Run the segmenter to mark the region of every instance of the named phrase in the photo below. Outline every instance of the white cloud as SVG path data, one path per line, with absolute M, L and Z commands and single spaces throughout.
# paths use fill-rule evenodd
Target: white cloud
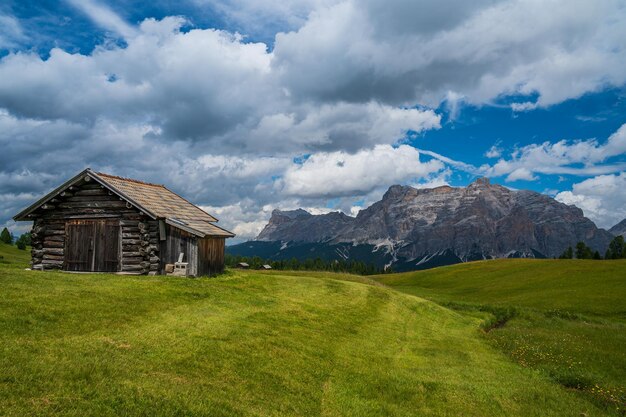
M 420 131 L 440 127 L 440 116 L 429 110 L 396 107 L 373 102 L 361 103 L 327 103 L 294 102 L 280 86 L 279 78 L 271 70 L 272 55 L 263 43 L 246 43 L 240 36 L 217 30 L 193 30 L 183 33 L 178 30 L 184 21 L 180 18 L 167 18 L 160 21 L 149 19 L 141 24 L 137 35 L 128 41 L 128 47 L 97 48 L 91 55 L 72 54 L 54 48 L 46 61 L 33 53 L 12 54 L 0 60 L 0 105 L 17 117 L 44 120 L 60 120 L 88 127 L 103 120 L 115 124 L 150 124 L 155 141 L 192 140 L 215 153 L 276 154 L 320 150 L 348 149 L 352 151 L 378 143 L 393 143 L 404 138 L 407 130 Z
M 27 38 L 18 19 L 10 15 L 0 14 L 0 49 L 7 48 L 16 48 L 27 39 Z
M 444 165 L 436 160 L 421 163 L 419 153 L 415 148 L 405 145 L 394 148 L 388 145 L 377 145 L 372 149 L 359 151 L 353 154 L 343 152 L 315 153 L 301 165 L 292 166 L 284 175 L 284 192 L 288 195 L 293 195 L 315 197 L 335 197 L 351 195 L 366 194 L 378 188 L 427 176 L 443 169 Z
M 609 228 L 626 218 L 626 176 L 626 172 L 622 172 L 614 175 L 603 175 L 594 177 L 573 185 L 572 190 L 558 193 L 555 198 L 559 201 L 568 204 L 574 204 L 583 210 L 584 214 L 592 220 L 600 227 Z
M 522 103 L 512 103 L 511 105 L 511 109 L 516 112 L 523 112 L 533 110 L 537 108 L 538 107 L 538 103 L 528 102 L 524 102 Z
M 87 15 L 90 19 L 103 28 L 119 35 L 126 39 L 129 39 L 137 35 L 137 31 L 135 27 L 129 24 L 110 8 L 94 0 L 66 0 L 71 4 Z
M 232 136 L 246 135 L 248 143 L 263 143 L 266 150 L 271 149 L 277 145 L 284 149 L 289 146 L 295 149 L 341 149 L 353 151 L 380 143 L 393 144 L 403 139 L 409 130 L 418 132 L 440 128 L 440 116 L 429 110 L 395 108 L 372 102 L 362 104 L 340 103 L 329 105 L 307 106 L 292 109 L 293 113 L 283 113 L 264 116 L 255 127 L 248 132 L 236 133 Z
M 217 2 L 213 0 L 192 0 L 198 5 L 202 7 L 210 6 L 225 16 L 227 20 L 243 30 L 248 34 L 269 37 L 273 37 L 276 32 L 295 30 L 305 24 L 310 13 L 315 9 L 337 3 L 340 0 L 265 0 L 261 2 L 257 0 L 225 0 Z
M 499 143 L 492 145 L 490 149 L 486 152 L 485 152 L 484 156 L 488 158 L 497 158 L 501 157 L 503 149 L 500 147 Z
M 599 175 L 620 171 L 626 168 L 626 161 L 607 162 L 613 158 L 622 156 L 626 154 L 626 123 L 615 132 L 611 135 L 605 143 L 601 143 L 594 139 L 572 141 L 562 140 L 555 143 L 548 142 L 528 145 L 517 149 L 510 155 L 510 159 L 501 159 L 492 166 L 486 165 L 481 167 L 482 174 L 490 176 L 496 176 L 508 175 L 507 181 L 524 180 L 534 180 L 537 173 L 544 174 Z
M 621 46 L 626 35 L 626 11 L 619 0 L 600 0 L 592 3 L 582 0 L 521 1 L 513 0 L 494 2 L 439 1 L 399 2 L 346 0 L 340 3 L 317 9 L 299 30 L 276 36 L 274 67 L 282 72 L 285 83 L 293 94 L 325 100 L 367 101 L 375 98 L 390 104 L 419 103 L 436 105 L 453 92 L 469 103 L 484 103 L 508 94 L 539 94 L 537 103 L 517 104 L 518 110 L 547 106 L 611 85 L 620 86 L 626 81 L 625 50 Z
M 437 153 L 399 146 L 408 130 L 420 132 L 440 127 L 440 116 L 423 106 L 437 107 L 443 99 L 454 116 L 463 103 L 488 103 L 507 94 L 537 94 L 536 106 L 543 107 L 607 86 L 622 85 L 626 78 L 624 9 L 618 0 L 581 1 L 548 0 L 458 1 L 309 0 L 257 2 L 249 0 L 229 0 L 219 5 L 228 22 L 254 33 L 268 30 L 262 23 L 286 32 L 277 36 L 273 50 L 236 33 L 210 29 L 181 30 L 185 18 L 148 19 L 136 26 L 97 0 L 69 0 L 100 26 L 126 39 L 127 46 L 106 42 L 87 55 L 53 49 L 46 60 L 31 51 L 11 53 L 0 61 L 0 195 L 39 194 L 88 165 L 97 169 L 163 183 L 197 203 L 226 209 L 219 213 L 245 236 L 251 236 L 268 214 L 265 208 L 295 206 L 324 209 L 328 198 L 337 198 L 337 207 L 349 214 L 358 201 L 374 202 L 391 183 L 445 183 L 445 165 L 472 173 L 508 176 L 508 180 L 531 178 L 539 173 L 601 175 L 623 169 L 623 162 L 615 159 L 624 153 L 626 128 L 622 128 L 603 145 L 594 140 L 537 144 L 518 149 L 512 156 L 480 169 Z M 14 47 L 26 38 L 17 19 L 0 15 L 0 47 Z M 16 208 L 3 201 L 0 223 Z M 295 164 L 293 157 L 310 155 L 303 164 Z M 420 153 L 435 159 L 420 162 Z
M 510 173 L 506 178 L 506 182 L 511 182 L 519 180 L 533 181 L 534 180 L 538 178 L 528 169 L 526 168 L 521 167 L 523 168 L 517 168 Z

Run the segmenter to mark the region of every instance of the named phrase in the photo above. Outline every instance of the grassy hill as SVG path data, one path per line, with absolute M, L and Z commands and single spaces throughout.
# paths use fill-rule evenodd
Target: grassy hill
M 23 270 L 24 258 L 7 260 L 0 268 L 0 415 L 14 416 L 33 415 L 87 416 L 91 415 L 234 416 L 242 415 L 407 416 L 591 416 L 620 415 L 618 410 L 578 391 L 566 388 L 545 373 L 511 360 L 489 337 L 509 326 L 485 334 L 478 329 L 491 313 L 479 310 L 446 308 L 432 301 L 399 292 L 365 278 L 346 275 L 237 271 L 215 278 L 136 277 L 95 274 L 42 273 Z M 13 248 L 0 247 L 0 254 L 10 254 Z
M 585 260 L 500 259 L 489 261 L 474 262 L 449 266 L 423 271 L 384 275 L 373 278 L 377 281 L 403 292 L 435 300 L 439 302 L 472 302 L 506 306 L 515 306 L 548 310 L 562 309 L 572 312 L 626 318 L 626 260 L 603 261 Z
M 25 250 L 20 250 L 14 245 L 8 245 L 0 242 L 0 268 L 18 268 L 23 269 L 29 266 L 30 258 L 30 247 Z
M 626 260 L 604 261 L 578 260 L 529 260 L 520 259 L 477 262 L 418 272 L 372 277 L 375 281 L 406 293 L 426 298 L 465 314 L 491 313 L 491 323 L 495 330 L 488 333 L 485 338 L 494 346 L 502 350 L 522 366 L 538 370 L 564 386 L 574 389 L 624 416 L 626 401 Z

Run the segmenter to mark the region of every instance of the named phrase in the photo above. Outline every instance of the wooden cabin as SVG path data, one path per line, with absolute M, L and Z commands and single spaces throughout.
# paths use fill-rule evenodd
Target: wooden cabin
M 164 186 L 92 171 L 88 168 L 66 182 L 14 217 L 15 221 L 33 221 L 32 234 L 32 268 L 44 270 L 59 269 L 69 271 L 129 273 L 134 274 L 164 274 L 165 264 L 175 264 L 182 252 L 187 266 L 187 274 L 194 276 L 211 275 L 223 271 L 224 265 L 225 239 L 235 235 L 217 226 L 217 219 L 168 189 Z

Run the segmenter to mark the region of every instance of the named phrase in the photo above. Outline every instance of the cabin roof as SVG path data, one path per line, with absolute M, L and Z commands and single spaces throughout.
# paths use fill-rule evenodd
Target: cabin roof
M 201 237 L 211 236 L 224 237 L 233 237 L 234 234 L 213 224 L 218 220 L 197 206 L 162 185 L 149 183 L 137 180 L 93 171 L 89 167 L 14 217 L 15 220 L 29 220 L 28 215 L 34 211 L 47 201 L 60 193 L 73 184 L 81 180 L 86 175 L 92 178 L 128 202 L 144 212 L 154 219 L 163 219 L 167 224 Z

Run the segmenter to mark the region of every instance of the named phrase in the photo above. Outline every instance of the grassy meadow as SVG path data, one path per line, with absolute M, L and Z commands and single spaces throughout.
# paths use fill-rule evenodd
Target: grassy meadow
M 556 382 L 591 398 L 623 415 L 626 404 L 626 260 L 601 261 L 585 260 L 507 260 L 470 263 L 418 272 L 377 276 L 372 279 L 399 291 L 432 300 L 439 304 L 467 314 L 489 313 L 491 317 L 486 323 L 494 328 L 484 335 L 491 344 L 505 352 L 516 362 L 525 367 L 539 370 Z
M 28 253 L 0 244 L 0 365 L 0 416 L 316 416 L 623 416 L 617 402 L 593 393 L 588 385 L 598 383 L 601 389 L 623 389 L 624 379 L 624 295 L 626 262 L 597 262 L 589 265 L 586 280 L 583 273 L 564 286 L 566 275 L 551 282 L 550 274 L 561 269 L 549 267 L 542 282 L 512 284 L 542 275 L 543 267 L 511 278 L 511 283 L 498 292 L 492 280 L 507 281 L 508 273 L 498 275 L 489 268 L 516 270 L 527 265 L 516 261 L 468 264 L 423 272 L 366 278 L 346 274 L 234 271 L 212 278 L 157 277 L 27 272 Z M 576 387 L 557 377 L 569 361 L 544 359 L 547 352 L 575 362 L 574 383 L 588 377 L 585 387 Z M 503 316 L 507 321 L 501 326 L 490 325 Z M 567 265 L 571 261 L 547 261 Z

